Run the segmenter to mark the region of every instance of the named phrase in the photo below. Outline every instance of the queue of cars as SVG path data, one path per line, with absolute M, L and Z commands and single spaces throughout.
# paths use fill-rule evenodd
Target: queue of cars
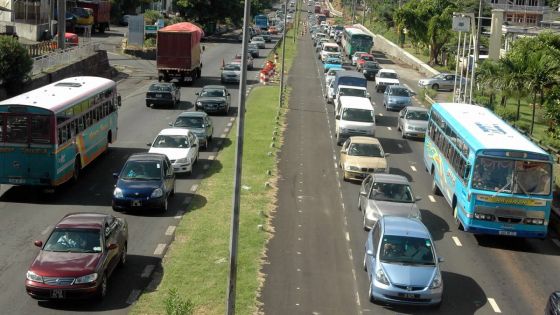
M 407 178 L 390 172 L 389 154 L 385 153 L 381 143 L 375 136 L 376 122 L 375 107 L 367 90 L 367 79 L 375 79 L 375 91 L 383 94 L 383 104 L 388 110 L 399 110 L 397 126 L 403 137 L 413 137 L 422 138 L 426 130 L 428 119 L 428 112 L 425 108 L 412 106 L 411 100 L 413 92 L 401 84 L 398 75 L 394 70 L 382 68 L 369 52 L 356 52 L 349 61 L 356 71 L 348 70 L 343 67 L 325 70 L 326 98 L 328 103 L 333 102 L 335 117 L 335 136 L 337 144 L 341 146 L 338 165 L 341 169 L 343 181 L 356 181 L 360 183 L 358 207 L 362 214 L 364 230 L 369 231 L 365 245 L 363 265 L 369 279 L 368 294 L 370 301 L 397 304 L 426 305 L 438 306 L 442 303 L 443 283 L 439 264 L 444 260 L 438 256 L 430 233 L 422 221 L 421 213 L 416 203 L 420 198 L 414 195 L 411 185 Z M 315 47 L 319 58 L 325 65 L 330 62 L 327 53 L 334 53 L 335 49 L 328 38 L 337 33 L 327 31 L 325 27 L 311 27 Z

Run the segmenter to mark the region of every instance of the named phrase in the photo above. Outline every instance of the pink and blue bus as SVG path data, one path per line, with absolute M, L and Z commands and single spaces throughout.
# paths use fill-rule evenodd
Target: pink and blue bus
M 117 94 L 116 83 L 108 78 L 82 76 L 64 79 L 0 102 L 0 176 L 0 182 L 5 184 L 54 187 L 62 184 L 71 179 L 77 180 L 82 169 L 108 149 L 108 145 L 116 140 L 118 128 L 117 124 L 118 118 L 117 109 L 120 104 L 120 98 Z
M 431 107 L 429 121 L 424 148 L 424 161 L 426 168 L 433 177 L 431 190 L 435 194 L 442 194 L 450 205 L 456 222 L 460 229 L 477 234 L 488 234 L 535 238 L 545 238 L 547 234 L 552 198 L 553 165 L 554 161 L 552 156 L 509 125 L 488 109 L 476 105 L 452 103 L 436 103 Z

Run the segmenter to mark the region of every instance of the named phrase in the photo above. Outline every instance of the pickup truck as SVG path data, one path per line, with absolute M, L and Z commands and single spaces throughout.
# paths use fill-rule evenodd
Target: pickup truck
M 376 92 L 384 92 L 387 86 L 392 85 L 399 85 L 400 83 L 399 78 L 398 80 L 398 75 L 395 70 L 389 69 L 380 69 L 377 74 L 375 78 L 375 84 Z

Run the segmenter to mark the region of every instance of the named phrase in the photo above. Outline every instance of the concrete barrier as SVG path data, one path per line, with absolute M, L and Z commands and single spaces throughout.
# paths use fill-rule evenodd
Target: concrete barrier
M 374 49 L 382 52 L 389 56 L 401 61 L 406 64 L 411 66 L 418 71 L 427 76 L 431 76 L 439 74 L 440 72 L 434 69 L 419 59 L 389 40 L 380 35 L 374 34 L 368 29 L 364 26 L 360 24 L 354 24 L 354 27 L 358 28 L 371 35 L 374 39 Z
M 338 17 L 342 17 L 343 15 L 344 14 L 340 11 L 335 10 L 334 6 L 332 6 L 331 2 L 329 0 L 325 0 L 326 3 L 331 15 L 337 16 Z

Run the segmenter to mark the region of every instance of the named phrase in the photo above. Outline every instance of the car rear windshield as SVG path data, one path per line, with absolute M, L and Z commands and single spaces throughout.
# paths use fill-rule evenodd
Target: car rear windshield
M 198 128 L 202 128 L 203 122 L 203 118 L 201 117 L 178 117 L 174 124 L 174 127 Z
M 380 78 L 383 78 L 396 79 L 398 78 L 397 74 L 393 72 L 380 72 L 379 75 Z
M 380 249 L 380 260 L 383 262 L 407 264 L 435 265 L 435 262 L 432 243 L 430 239 L 406 236 L 394 235 L 384 235 Z
M 238 71 L 240 70 L 240 66 L 237 64 L 227 64 L 229 65 L 224 66 L 224 70 Z
M 340 95 L 349 96 L 363 97 L 367 97 L 367 91 L 365 90 L 353 88 L 340 88 L 340 92 L 339 90 Z
M 224 90 L 222 89 L 203 89 L 205 90 L 201 91 L 200 96 L 207 97 L 221 97 L 225 96 Z
M 170 92 L 171 90 L 171 86 L 167 85 L 155 84 L 149 87 L 149 91 L 154 92 Z
M 100 230 L 92 229 L 61 229 L 57 228 L 50 235 L 43 248 L 44 251 L 63 252 L 97 253 L 102 251 L 100 234 Z
M 186 135 L 158 135 L 154 142 L 153 141 L 152 147 L 157 148 L 187 148 L 189 147 L 189 143 Z
M 374 122 L 374 115 L 373 110 L 358 109 L 352 108 L 348 108 L 344 110 L 342 115 L 342 119 L 347 121 L 366 122 Z

